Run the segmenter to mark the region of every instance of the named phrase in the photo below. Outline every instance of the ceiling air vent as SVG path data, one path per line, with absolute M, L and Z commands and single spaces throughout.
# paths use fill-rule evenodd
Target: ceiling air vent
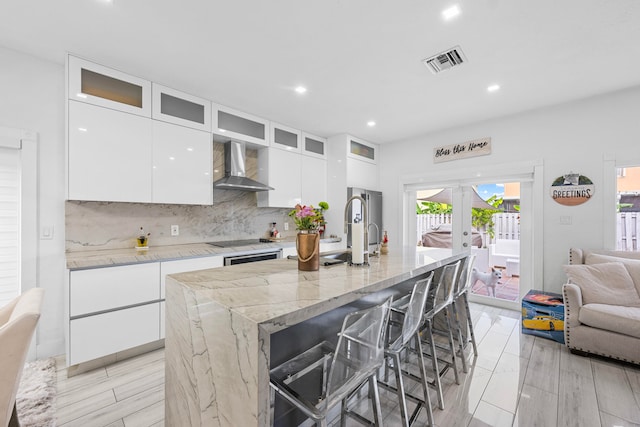
M 423 62 L 432 73 L 436 74 L 440 72 L 462 64 L 466 62 L 466 58 L 463 53 L 460 47 L 458 46 L 428 58 L 423 60 Z

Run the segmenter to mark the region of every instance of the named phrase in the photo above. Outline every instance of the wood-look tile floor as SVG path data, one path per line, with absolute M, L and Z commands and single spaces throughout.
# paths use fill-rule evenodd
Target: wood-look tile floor
M 461 374 L 460 384 L 456 385 L 451 371 L 444 377 L 445 410 L 434 409 L 435 424 L 440 427 L 459 426 L 538 426 L 543 427 L 640 426 L 640 368 L 603 360 L 572 355 L 564 346 L 549 340 L 520 334 L 520 313 L 472 303 L 472 315 L 480 352 L 467 374 Z M 161 349 L 99 369 L 67 378 L 63 357 L 58 358 L 57 427 L 143 427 L 164 425 L 164 350 Z M 381 388 L 380 394 L 387 427 L 400 425 L 400 416 L 395 395 Z M 417 420 L 426 424 L 426 416 L 423 410 Z M 435 407 L 435 391 L 431 390 L 431 397 Z M 368 400 L 360 403 L 367 410 Z M 360 425 L 349 420 L 348 425 Z

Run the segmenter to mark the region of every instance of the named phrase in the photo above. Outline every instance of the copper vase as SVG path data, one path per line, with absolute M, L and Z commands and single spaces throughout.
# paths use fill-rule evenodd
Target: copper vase
M 298 269 L 301 271 L 315 271 L 319 270 L 319 250 L 320 234 L 315 230 L 301 230 L 297 235 L 296 242 L 296 246 L 298 258 Z

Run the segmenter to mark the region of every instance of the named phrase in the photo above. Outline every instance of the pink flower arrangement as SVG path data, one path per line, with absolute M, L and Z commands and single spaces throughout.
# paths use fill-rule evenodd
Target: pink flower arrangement
M 323 213 L 330 206 L 325 202 L 321 202 L 318 204 L 319 208 L 315 208 L 311 205 L 308 206 L 297 204 L 295 208 L 288 215 L 293 218 L 298 230 L 316 230 L 320 226 L 325 224 Z

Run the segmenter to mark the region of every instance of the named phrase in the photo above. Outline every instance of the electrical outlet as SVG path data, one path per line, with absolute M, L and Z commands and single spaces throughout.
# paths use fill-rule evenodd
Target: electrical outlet
M 171 236 L 179 236 L 179 226 L 177 225 L 171 225 Z
M 288 231 L 289 227 L 289 223 L 288 222 L 284 222 L 284 231 Z

